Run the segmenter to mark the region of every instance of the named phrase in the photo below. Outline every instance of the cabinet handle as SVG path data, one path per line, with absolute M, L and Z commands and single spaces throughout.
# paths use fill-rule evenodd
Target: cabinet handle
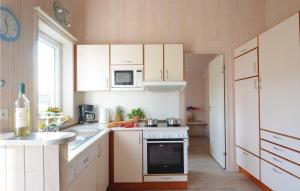
M 254 72 L 255 73 L 257 73 L 257 62 L 255 62 L 253 66 Z
M 162 81 L 163 77 L 163 70 L 160 70 L 160 78 Z
M 166 180 L 170 180 L 172 178 L 170 177 L 159 177 L 162 179 Z
M 274 135 L 273 138 L 280 140 L 282 140 L 282 138 Z
M 246 49 L 242 49 L 241 52 L 242 53 L 248 50 Z
M 109 79 L 107 77 L 106 84 L 107 89 L 109 89 Z
M 168 79 L 168 70 L 166 68 L 166 79 Z
M 122 61 L 122 63 L 132 63 L 132 61 L 128 60 L 124 60 L 126 61 Z
M 255 79 L 254 83 L 254 87 L 256 91 L 258 89 L 257 86 L 257 79 Z
M 244 152 L 242 153 L 247 156 L 248 156 L 248 153 Z
M 274 172 L 278 174 L 282 174 L 283 173 L 279 171 L 274 168 L 272 168 Z
M 258 81 L 258 86 L 260 90 L 262 89 L 261 80 L 261 78 L 259 78 Z
M 280 160 L 274 157 L 273 158 L 274 161 L 282 163 L 283 161 Z
M 139 133 L 139 144 L 141 144 L 141 133 Z
M 281 152 L 284 150 L 278 148 L 274 146 L 273 145 L 273 149 Z
M 102 151 L 101 146 L 102 145 L 98 144 L 98 158 L 100 158 L 102 154 Z
M 89 161 L 89 157 L 87 157 L 83 162 L 83 164 L 85 164 Z

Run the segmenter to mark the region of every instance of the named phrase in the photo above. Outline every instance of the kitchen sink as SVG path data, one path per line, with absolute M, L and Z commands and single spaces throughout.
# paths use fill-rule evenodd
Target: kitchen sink
M 67 132 L 71 132 L 76 133 L 76 137 L 74 141 L 70 142 L 68 148 L 69 146 L 69 150 L 73 150 L 75 149 L 87 141 L 91 138 L 96 135 L 102 131 L 104 130 L 102 129 L 82 129 L 76 128 L 78 129 L 69 129 L 65 131 Z

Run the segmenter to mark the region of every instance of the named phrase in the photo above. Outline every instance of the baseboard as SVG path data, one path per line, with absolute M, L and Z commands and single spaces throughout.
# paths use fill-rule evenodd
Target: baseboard
M 144 182 L 142 183 L 114 183 L 109 185 L 108 191 L 117 191 L 136 190 L 184 190 L 188 188 L 187 182 Z
M 239 172 L 245 176 L 251 181 L 253 182 L 264 191 L 272 191 L 271 189 L 264 184 L 259 180 L 253 176 L 245 170 L 243 168 L 239 167 Z

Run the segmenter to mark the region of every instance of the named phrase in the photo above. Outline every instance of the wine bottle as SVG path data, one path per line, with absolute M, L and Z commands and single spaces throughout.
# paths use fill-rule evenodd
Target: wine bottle
M 25 85 L 24 83 L 20 83 L 19 88 L 19 95 L 16 101 L 15 102 L 15 129 L 14 127 L 15 136 L 26 136 L 30 134 L 30 106 L 29 101 L 25 95 Z

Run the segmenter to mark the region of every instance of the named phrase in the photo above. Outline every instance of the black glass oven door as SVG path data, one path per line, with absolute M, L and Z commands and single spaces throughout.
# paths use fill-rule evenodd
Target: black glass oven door
M 158 143 L 153 143 L 157 141 L 150 141 L 151 143 L 147 143 L 147 168 L 148 174 L 159 174 L 180 173 L 184 173 L 184 158 L 183 143 L 163 143 L 163 141 Z
M 132 70 L 115 70 L 114 73 L 115 83 L 114 81 L 115 85 L 134 85 L 134 71 Z

